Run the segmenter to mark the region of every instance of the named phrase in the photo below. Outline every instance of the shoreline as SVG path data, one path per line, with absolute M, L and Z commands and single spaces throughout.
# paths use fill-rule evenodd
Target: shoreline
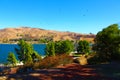
M 0 67 L 2 66 L 6 66 L 4 65 L 8 62 L 2 62 L 4 63 L 0 63 Z M 41 57 L 42 59 L 46 57 L 45 55 L 41 55 Z M 18 62 L 17 64 L 21 63 L 22 62 Z
M 16 43 L 0 43 L 1 44 L 18 44 Z M 48 44 L 46 43 L 33 43 L 36 44 Z

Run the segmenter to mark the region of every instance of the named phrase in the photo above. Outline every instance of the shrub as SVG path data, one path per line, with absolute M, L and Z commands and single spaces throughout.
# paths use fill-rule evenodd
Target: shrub
M 39 68 L 50 68 L 58 65 L 58 58 L 57 60 L 56 56 L 49 56 L 51 57 L 47 57 L 42 60 L 39 64 Z
M 74 59 L 75 64 L 76 63 L 79 63 L 81 65 L 86 65 L 87 63 L 87 59 L 86 55 L 82 55 L 78 58 Z
M 39 62 L 36 62 L 33 67 L 34 69 L 41 68 L 39 69 L 48 68 L 52 68 L 62 64 L 64 65 L 72 62 L 73 61 L 72 58 L 73 57 L 71 57 L 66 54 L 61 54 L 63 55 L 50 56 L 45 58 Z
M 28 72 L 34 69 L 44 69 L 53 68 L 58 66 L 62 64 L 63 65 L 65 65 L 73 62 L 72 56 L 71 58 L 70 56 L 66 54 L 61 54 L 63 55 L 50 56 L 46 57 L 40 61 L 39 62 L 31 63 L 24 64 L 24 66 L 20 67 L 17 72 L 21 73 Z
M 91 53 L 93 54 L 89 55 L 87 60 L 88 62 L 88 64 L 99 64 L 108 62 L 110 60 L 106 60 L 108 59 L 102 57 L 99 55 L 95 53 Z
M 60 55 L 59 58 L 59 64 L 61 64 L 65 65 L 73 62 L 73 61 L 72 57 L 66 54 L 62 54 L 64 55 Z

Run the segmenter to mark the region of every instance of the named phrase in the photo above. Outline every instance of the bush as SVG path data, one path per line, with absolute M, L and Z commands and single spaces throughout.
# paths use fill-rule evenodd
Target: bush
M 57 66 L 59 63 L 58 62 L 58 58 L 55 56 L 49 56 L 51 57 L 47 57 L 42 60 L 39 64 L 39 68 L 49 68 Z
M 87 59 L 86 55 L 82 55 L 78 58 L 74 59 L 75 64 L 76 63 L 79 63 L 81 65 L 86 65 L 87 63 Z
M 65 54 L 58 56 L 59 58 L 59 64 L 61 64 L 65 65 L 73 62 L 73 61 L 72 57 L 66 54 Z
M 62 64 L 63 65 L 65 65 L 73 62 L 72 56 L 71 58 L 70 56 L 66 54 L 61 54 L 63 55 L 59 55 L 46 57 L 40 61 L 39 62 L 31 63 L 24 64 L 24 66 L 19 67 L 18 71 L 16 72 L 20 73 L 29 72 L 32 70 L 37 69 L 44 69 L 53 68 L 58 66 Z
M 61 54 L 63 55 L 50 56 L 45 58 L 39 62 L 36 62 L 33 67 L 34 69 L 41 68 L 39 69 L 48 68 L 52 68 L 62 64 L 63 65 L 70 63 L 72 63 L 73 59 L 72 61 L 72 57 L 71 57 L 66 54 Z
M 88 62 L 88 64 L 99 64 L 109 62 L 109 60 L 105 58 L 104 58 L 99 55 L 95 53 L 91 53 L 93 54 L 89 55 L 87 60 Z

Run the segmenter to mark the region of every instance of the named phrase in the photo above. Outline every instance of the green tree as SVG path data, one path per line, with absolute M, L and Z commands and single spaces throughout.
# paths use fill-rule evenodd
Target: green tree
M 11 65 L 15 66 L 17 62 L 17 60 L 15 56 L 14 53 L 10 52 L 8 55 L 7 59 L 8 63 L 13 64 Z
M 62 53 L 67 53 L 68 54 L 73 51 L 74 47 L 73 49 L 73 43 L 71 42 L 72 41 L 66 40 L 62 42 L 61 49 Z
M 55 51 L 57 54 L 61 54 L 66 53 L 68 54 L 73 51 L 74 47 L 72 41 L 66 40 L 65 41 L 61 41 L 55 42 Z
M 55 56 L 55 46 L 54 42 L 49 42 L 46 46 L 46 55 L 49 56 Z
M 68 54 L 73 51 L 74 48 L 72 47 L 74 47 L 72 41 L 66 40 L 64 41 L 59 41 L 53 42 L 49 42 L 46 47 L 46 55 L 49 56 L 55 56 L 55 54 L 64 54 L 64 53 Z
M 61 51 L 62 47 L 61 49 L 62 41 L 56 41 L 55 44 L 55 52 L 56 54 L 61 53 L 62 53 L 62 49 Z
M 33 63 L 35 58 L 33 58 L 36 56 L 40 55 L 39 54 L 35 52 L 32 45 L 28 43 L 23 40 L 20 40 L 18 44 L 19 48 L 15 48 L 17 54 L 20 61 L 22 61 L 24 63 Z M 34 57 L 33 56 L 34 54 Z
M 88 42 L 84 40 L 83 41 L 79 41 L 78 43 L 77 52 L 79 53 L 86 54 L 84 53 L 89 53 L 90 51 L 90 47 L 89 42 Z
M 103 29 L 102 31 L 98 32 L 95 39 L 95 43 L 93 49 L 97 52 L 100 57 L 106 59 L 107 60 L 116 59 L 120 58 L 120 32 L 119 25 L 118 24 L 114 24 L 109 26 L 108 27 Z
M 18 55 L 19 60 L 22 61 L 24 62 L 22 63 L 28 62 L 32 62 L 32 59 L 30 55 L 32 54 L 34 50 L 33 49 L 32 45 L 27 43 L 23 40 L 20 40 L 18 44 L 18 46 L 21 48 L 17 49 L 18 48 L 15 49 Z

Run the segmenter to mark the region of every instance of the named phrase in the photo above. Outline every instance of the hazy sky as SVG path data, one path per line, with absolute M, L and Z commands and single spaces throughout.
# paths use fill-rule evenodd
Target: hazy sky
M 0 0 L 0 28 L 15 27 L 25 26 L 32 27 L 36 27 L 46 29 L 62 31 L 68 31 L 82 33 L 96 33 L 111 24 L 120 22 L 120 0 Z

